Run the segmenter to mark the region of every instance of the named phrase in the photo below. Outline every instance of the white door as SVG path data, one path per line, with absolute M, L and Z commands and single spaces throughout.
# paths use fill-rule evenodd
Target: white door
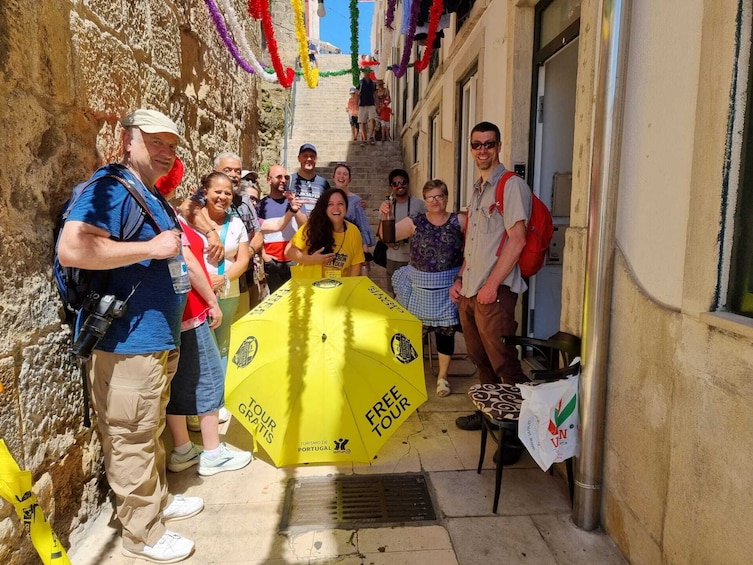
M 529 281 L 527 334 L 532 337 L 547 338 L 559 331 L 562 281 L 562 255 L 564 244 L 564 231 L 569 222 L 569 210 L 570 194 L 568 175 L 571 180 L 572 167 L 578 45 L 577 37 L 546 61 L 539 69 L 534 159 L 533 190 L 552 212 L 555 229 L 554 247 L 550 247 L 550 258 L 541 270 Z

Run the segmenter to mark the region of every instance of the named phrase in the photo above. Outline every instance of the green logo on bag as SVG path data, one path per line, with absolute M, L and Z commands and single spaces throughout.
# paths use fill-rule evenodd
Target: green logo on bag
M 548 431 L 554 436 L 558 436 L 558 430 L 562 423 L 566 421 L 573 413 L 577 406 L 577 395 L 573 395 L 569 402 L 562 408 L 562 399 L 554 410 L 554 420 L 550 420 L 548 427 Z M 565 438 L 566 436 L 566 430 L 565 432 Z

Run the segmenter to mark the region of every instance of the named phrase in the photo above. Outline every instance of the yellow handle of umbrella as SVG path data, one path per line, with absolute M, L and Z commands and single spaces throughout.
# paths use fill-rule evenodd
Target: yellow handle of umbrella
M 26 470 L 22 471 L 10 453 L 4 441 L 0 438 L 0 496 L 14 506 L 18 516 L 24 525 L 25 530 L 29 533 L 34 547 L 45 565 L 71 565 L 65 550 L 44 516 L 44 512 L 38 504 L 36 495 L 32 491 L 32 476 L 30 471 Z

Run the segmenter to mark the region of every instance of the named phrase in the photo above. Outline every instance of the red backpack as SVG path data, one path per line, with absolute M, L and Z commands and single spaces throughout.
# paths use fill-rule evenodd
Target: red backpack
M 545 260 L 547 251 L 553 235 L 553 224 L 551 214 L 548 208 L 536 195 L 532 193 L 532 200 L 531 213 L 527 227 L 526 236 L 526 242 L 518 261 L 522 277 L 529 277 L 537 273 L 543 265 Z M 496 188 L 496 201 L 490 208 L 489 213 L 496 207 L 499 213 L 503 214 L 504 191 L 506 183 L 511 177 L 516 176 L 514 172 L 508 171 L 501 176 Z M 496 254 L 498 257 L 507 238 L 507 231 L 505 230 Z

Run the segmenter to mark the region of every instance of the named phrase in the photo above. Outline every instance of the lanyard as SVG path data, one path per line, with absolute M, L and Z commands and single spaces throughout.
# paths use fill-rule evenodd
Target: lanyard
M 230 222 L 230 218 L 226 214 L 224 222 L 220 232 L 220 237 L 223 248 L 225 248 L 225 242 Z M 225 268 L 225 257 L 219 262 L 218 267 L 218 275 L 223 275 Z

